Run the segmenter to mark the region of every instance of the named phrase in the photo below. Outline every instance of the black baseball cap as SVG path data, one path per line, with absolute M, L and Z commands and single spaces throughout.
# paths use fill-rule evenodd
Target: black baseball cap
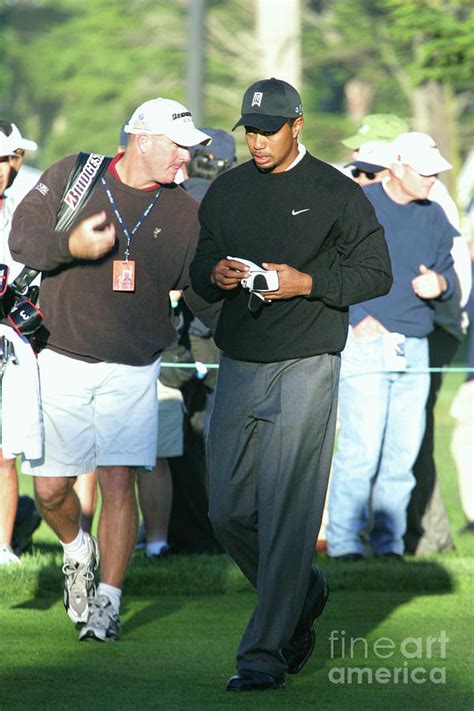
M 285 81 L 274 78 L 258 81 L 251 85 L 246 91 L 243 98 L 241 110 L 241 117 L 232 130 L 241 125 L 246 125 L 268 131 L 278 131 L 289 118 L 297 118 L 303 115 L 303 110 L 300 96 L 294 87 Z

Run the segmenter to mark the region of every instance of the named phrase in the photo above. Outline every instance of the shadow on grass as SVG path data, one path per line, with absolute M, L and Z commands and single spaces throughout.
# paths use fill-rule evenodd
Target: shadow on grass
M 457 584 L 450 571 L 437 561 L 414 558 L 402 561 L 370 559 L 354 563 L 330 560 L 324 556 L 319 556 L 314 560 L 325 572 L 332 596 L 338 592 L 378 592 L 391 594 L 379 596 L 376 625 L 390 615 L 394 608 L 420 595 L 447 594 L 455 591 Z M 122 610 L 126 611 L 127 595 L 160 599 L 170 595 L 220 595 L 232 592 L 249 592 L 252 588 L 228 556 L 224 554 L 203 555 L 175 555 L 158 562 L 149 563 L 142 554 L 136 553 L 132 559 L 125 583 Z M 16 609 L 46 610 L 63 598 L 63 576 L 61 570 L 62 556 L 58 546 L 51 544 L 40 544 L 32 555 L 24 558 L 24 565 L 0 572 L 1 599 L 7 601 L 10 596 Z M 150 605 L 139 613 L 139 619 L 127 622 L 127 629 L 133 629 L 135 625 L 142 626 L 161 614 L 163 607 L 162 603 Z M 395 606 L 391 602 L 393 593 L 397 593 Z
M 412 557 L 407 557 L 401 560 L 373 558 L 368 558 L 361 561 L 351 562 L 331 560 L 325 556 L 317 556 L 314 561 L 325 571 L 330 587 L 335 590 L 348 590 L 402 592 L 407 592 L 412 596 L 416 594 L 440 594 L 453 592 L 456 586 L 456 582 L 447 568 L 442 565 L 437 561 Z
M 237 591 L 251 589 L 227 556 L 222 554 L 203 555 L 174 555 L 158 562 L 147 561 L 141 553 L 135 553 L 131 561 L 125 582 L 122 610 L 126 610 L 127 595 L 161 598 L 168 595 L 222 594 L 230 590 Z M 20 602 L 13 605 L 14 609 L 47 610 L 62 599 L 64 579 L 62 572 L 62 552 L 58 545 L 46 543 L 37 544 L 32 554 L 23 556 L 22 565 L 0 569 L 0 601 L 24 599 Z
M 159 602 L 154 602 L 149 604 L 131 616 L 126 622 L 122 624 L 121 633 L 121 637 L 124 638 L 128 635 L 142 628 L 152 624 L 159 619 L 163 619 L 181 610 L 183 606 L 182 601 L 178 602 L 167 595 L 166 599 L 161 598 Z M 121 616 L 124 617 L 129 613 L 129 606 L 125 600 L 121 610 Z
M 408 559 L 404 562 L 368 560 L 352 564 L 317 556 L 316 561 L 325 571 L 331 592 L 325 612 L 316 624 L 317 643 L 314 656 L 297 678 L 288 678 L 286 691 L 270 697 L 252 697 L 238 701 L 224 692 L 225 680 L 233 671 L 235 650 L 255 601 L 250 586 L 226 555 L 176 555 L 152 565 L 137 553 L 131 563 L 124 591 L 122 614 L 122 641 L 116 645 L 79 645 L 66 633 L 69 626 L 64 614 L 54 612 L 53 638 L 62 652 L 53 671 L 34 660 L 17 670 L 9 668 L 4 678 L 11 689 L 26 678 L 29 684 L 21 696 L 28 698 L 27 690 L 35 689 L 35 708 L 65 708 L 56 686 L 52 703 L 50 688 L 44 689 L 46 677 L 69 679 L 68 708 L 107 708 L 218 709 L 238 705 L 243 708 L 295 708 L 314 707 L 316 688 L 320 709 L 363 708 L 462 708 L 454 703 L 456 696 L 464 693 L 463 686 L 455 674 L 454 662 L 450 662 L 450 684 L 443 689 L 426 685 L 425 692 L 414 683 L 376 687 L 379 701 L 373 702 L 373 688 L 368 684 L 353 686 L 334 683 L 331 676 L 334 668 L 391 666 L 374 658 L 373 645 L 375 637 L 389 637 L 399 644 L 405 637 L 438 636 L 443 627 L 455 639 L 449 616 L 434 614 L 441 605 L 438 597 L 453 593 L 466 574 L 465 560 L 451 557 L 449 571 L 439 561 Z M 62 588 L 61 555 L 57 548 L 49 546 L 42 551 L 45 566 L 31 570 L 36 576 L 36 586 L 29 599 L 16 608 L 42 610 L 59 602 Z M 30 624 L 40 625 L 39 615 L 25 626 L 18 639 L 36 639 Z M 439 596 L 414 609 L 409 603 L 421 596 Z M 353 658 L 347 643 L 358 638 Z M 83 695 L 84 684 L 93 690 L 93 698 Z M 392 666 L 402 664 L 394 658 Z M 457 604 L 453 598 L 449 610 Z M 17 618 L 12 624 L 19 630 Z M 23 644 L 30 651 L 30 641 Z

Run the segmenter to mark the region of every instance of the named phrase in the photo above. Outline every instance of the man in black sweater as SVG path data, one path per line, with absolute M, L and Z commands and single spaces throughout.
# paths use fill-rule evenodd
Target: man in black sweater
M 314 646 L 313 621 L 323 610 L 329 592 L 322 572 L 311 565 L 325 498 L 334 440 L 340 355 L 347 336 L 349 305 L 387 293 L 392 283 L 390 263 L 382 229 L 360 188 L 338 171 L 310 155 L 297 139 L 303 126 L 301 99 L 297 91 L 285 82 L 273 78 L 255 83 L 244 94 L 241 118 L 236 125 L 244 125 L 251 160 L 215 179 L 200 206 L 201 235 L 191 269 L 192 287 L 210 303 L 225 299 L 214 340 L 223 351 L 209 436 L 210 517 L 219 540 L 257 590 L 258 602 L 242 639 L 237 656 L 237 675 L 228 680 L 228 691 L 275 689 L 284 686 L 286 673 L 297 673 L 309 658 Z M 260 292 L 262 282 L 279 281 L 273 291 Z M 263 273 L 259 276 L 253 267 L 242 260 L 256 263 Z

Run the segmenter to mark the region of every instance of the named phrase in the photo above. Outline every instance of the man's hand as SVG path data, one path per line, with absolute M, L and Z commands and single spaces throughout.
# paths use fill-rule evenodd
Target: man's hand
M 285 264 L 263 263 L 264 268 L 270 270 L 275 270 L 278 274 L 279 286 L 278 290 L 271 292 L 260 292 L 265 296 L 265 300 L 269 301 L 287 299 L 297 296 L 310 296 L 312 289 L 312 279 L 311 275 L 299 271 Z
M 438 297 L 447 290 L 447 283 L 445 278 L 441 275 L 422 264 L 419 268 L 421 274 L 412 280 L 412 288 L 416 295 L 424 299 L 433 299 Z
M 211 273 L 211 282 L 223 290 L 230 290 L 235 288 L 240 285 L 240 281 L 248 276 L 249 272 L 249 268 L 244 264 L 236 260 L 221 259 L 214 267 Z
M 106 224 L 106 215 L 105 211 L 101 211 L 82 221 L 72 231 L 69 238 L 69 249 L 72 256 L 77 259 L 97 260 L 109 252 L 113 247 L 115 243 L 115 228 L 113 224 Z
M 378 338 L 380 334 L 386 333 L 390 332 L 376 319 L 369 315 L 352 328 L 352 332 L 356 339 L 363 341 L 366 340 L 372 340 Z

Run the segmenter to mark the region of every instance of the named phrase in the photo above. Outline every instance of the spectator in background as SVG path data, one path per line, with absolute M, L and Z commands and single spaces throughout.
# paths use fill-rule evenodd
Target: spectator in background
M 366 116 L 355 134 L 347 138 L 342 140 L 342 144 L 352 151 L 352 157 L 356 160 L 358 152 L 363 144 L 372 141 L 377 141 L 390 142 L 399 135 L 409 131 L 409 125 L 405 120 L 394 114 L 389 114 L 381 113 L 379 114 L 370 114 Z
M 407 552 L 421 555 L 452 550 L 454 546 L 448 519 L 441 496 L 437 480 L 434 453 L 434 411 L 443 376 L 441 372 L 432 372 L 430 379 L 430 391 L 426 407 L 426 424 L 425 431 L 413 469 L 416 482 L 411 494 L 407 515 L 407 530 L 405 536 L 405 547 Z M 433 301 L 434 317 L 434 328 L 428 339 L 429 345 L 430 367 L 437 369 L 450 366 L 464 333 L 462 310 L 471 290 L 471 272 L 467 241 L 459 234 L 453 238 L 452 254 L 456 277 L 455 292 L 451 299 L 445 301 L 437 300 Z M 368 141 L 390 141 L 409 130 L 406 121 L 393 114 L 371 114 L 365 118 L 356 134 L 341 142 L 353 151 L 353 160 L 348 166 L 355 165 L 361 158 L 359 154 Z M 441 206 L 450 222 L 459 233 L 460 227 L 457 207 L 443 183 L 438 179 L 433 182 L 428 198 Z M 373 180 L 368 180 L 366 172 L 361 168 L 356 180 L 362 185 L 377 181 L 384 177 L 383 173 L 377 171 Z M 412 132 L 417 134 L 419 141 L 429 147 L 435 147 L 435 141 L 427 134 Z
M 202 128 L 213 138 L 210 147 L 194 147 L 190 150 L 191 160 L 187 165 L 183 166 L 184 173 L 182 187 L 200 202 L 207 191 L 212 180 L 235 165 L 237 159 L 236 154 L 236 146 L 234 137 L 222 129 Z
M 7 265 L 9 269 L 8 279 L 10 283 L 17 277 L 23 266 L 12 259 L 8 246 L 8 238 L 14 211 L 23 197 L 36 184 L 41 172 L 24 165 L 25 151 L 29 150 L 33 151 L 37 150 L 37 145 L 34 141 L 24 138 L 15 124 L 5 120 L 0 120 L 0 262 Z M 29 543 L 33 532 L 39 524 L 41 519 L 34 506 L 29 506 L 25 496 L 18 509 L 19 491 L 15 459 L 4 457 L 0 448 L 0 564 L 19 563 L 20 559 L 18 555 Z M 2 418 L 9 416 L 1 407 L 1 378 L 0 380 L 0 405 Z M 17 535 L 13 534 L 16 520 Z
M 236 147 L 234 137 L 222 129 L 203 128 L 202 130 L 212 137 L 212 144 L 208 147 L 192 147 L 190 164 L 183 166 L 184 174 L 184 179 L 181 186 L 200 203 L 214 178 L 235 166 L 236 160 Z M 196 361 L 204 363 L 219 363 L 220 353 L 214 342 L 213 335 L 210 329 L 206 328 L 198 318 L 194 317 L 187 326 L 186 330 L 189 336 L 191 348 Z M 208 404 L 207 411 L 210 416 L 209 402 L 212 404 L 214 390 L 217 377 L 217 370 L 207 372 L 205 379 L 205 384 L 208 391 Z
M 451 451 L 457 470 L 459 491 L 462 507 L 466 520 L 464 525 L 459 532 L 463 534 L 474 534 L 474 452 L 473 448 L 474 414 L 474 366 L 474 289 L 471 288 L 471 293 L 466 308 L 470 322 L 468 334 L 468 367 L 472 370 L 467 375 L 465 382 L 459 388 L 455 396 L 450 409 L 450 414 L 455 420 L 451 441 Z M 470 241 L 469 246 L 472 270 L 474 276 L 474 242 Z
M 150 470 L 140 469 L 137 473 L 137 479 L 139 502 L 143 517 L 143 529 L 137 540 L 137 549 L 143 548 L 147 559 L 155 562 L 163 559 L 171 550 L 168 540 L 169 536 L 169 526 L 173 494 L 173 485 L 169 461 L 183 455 L 183 434 L 184 412 L 183 396 L 179 389 L 166 386 L 158 378 L 157 389 L 159 404 L 157 457 L 155 467 Z M 166 351 L 162 357 L 166 360 Z
M 389 179 L 363 188 L 384 228 L 392 263 L 394 281 L 390 294 L 350 307 L 349 319 L 351 326 L 347 344 L 343 352 L 339 397 L 340 428 L 329 497 L 328 553 L 332 557 L 352 561 L 361 559 L 366 551 L 362 536 L 369 527 L 371 549 L 376 556 L 399 558 L 403 555 L 407 507 L 414 480 L 412 470 L 423 435 L 425 424 L 425 408 L 429 389 L 428 358 L 428 335 L 433 329 L 433 300 L 449 299 L 455 291 L 455 279 L 450 252 L 453 238 L 457 233 L 439 206 L 426 199 L 438 173 L 452 168 L 435 146 L 428 145 L 415 133 L 404 133 L 393 142 L 393 155 Z
M 144 520 L 139 528 L 136 549 L 145 551 L 145 557 L 154 562 L 162 560 L 171 550 L 175 553 L 214 552 L 218 546 L 207 516 L 207 495 L 205 489 L 205 451 L 200 416 L 208 401 L 208 394 L 212 391 L 196 375 L 208 376 L 210 383 L 216 374 L 202 369 L 193 374 L 193 369 L 162 368 L 157 384 L 159 401 L 157 462 L 151 471 L 137 469 L 137 481 L 140 507 Z M 202 348 L 195 347 L 204 362 L 218 362 L 218 351 L 213 343 L 212 331 L 189 310 L 179 292 L 171 292 L 170 295 L 178 341 L 163 353 L 163 360 L 173 360 L 176 348 L 192 357 L 190 338 L 204 344 Z M 203 146 L 190 148 L 191 163 L 182 163 L 174 181 L 199 201 L 208 185 L 213 170 L 216 176 L 221 169 L 222 159 L 217 167 L 216 155 L 221 156 L 224 131 L 200 129 L 212 138 L 212 152 Z M 193 169 L 194 159 L 197 155 L 202 156 L 202 163 L 207 165 L 204 177 Z M 125 149 L 128 138 L 122 127 L 118 151 Z M 199 336 L 190 335 L 195 329 Z M 186 449 L 183 443 L 186 430 Z M 188 165 L 194 177 L 189 176 Z
M 369 141 L 361 146 L 359 150 L 354 152 L 355 155 L 352 161 L 344 166 L 350 170 L 351 177 L 362 187 L 382 180 L 389 175 L 389 167 L 393 159 L 393 151 L 389 142 L 383 141 Z
M 158 436 L 156 465 L 151 469 L 137 469 L 137 484 L 140 508 L 143 516 L 143 522 L 139 529 L 135 548 L 139 550 L 144 549 L 146 559 L 155 562 L 162 560 L 171 550 L 169 543 L 169 529 L 171 509 L 173 500 L 173 482 L 171 474 L 171 462 L 183 454 L 184 403 L 182 393 L 179 387 L 179 374 L 184 370 L 161 366 L 156 386 L 159 404 L 158 417 Z M 173 356 L 179 348 L 180 320 L 175 313 L 182 296 L 180 291 L 170 291 L 170 299 L 176 333 L 176 343 L 163 351 L 162 360 L 163 364 L 170 359 L 173 363 Z M 192 378 L 193 373 L 192 369 L 184 369 L 185 377 Z
M 201 366 L 193 378 L 182 386 L 186 406 L 185 425 L 185 440 L 183 456 L 170 461 L 174 492 L 169 535 L 174 553 L 210 553 L 223 552 L 215 537 L 208 516 L 206 441 L 210 416 L 213 404 L 218 370 L 211 368 L 207 369 Z M 183 167 L 183 180 L 180 185 L 199 202 L 215 178 L 235 165 L 236 159 L 236 148 L 234 136 L 221 129 L 201 128 L 204 132 L 213 138 L 209 147 L 191 147 L 191 161 Z M 215 344 L 212 331 L 203 324 L 198 317 L 193 317 L 181 300 L 180 305 L 183 322 L 181 337 L 198 364 L 219 364 L 220 351 Z
M 9 266 L 9 282 L 13 281 L 23 268 L 23 264 L 16 262 L 12 257 L 7 243 L 14 211 L 23 198 L 36 184 L 42 172 L 23 164 L 26 150 L 37 151 L 37 145 L 34 141 L 24 138 L 15 124 L 0 119 L 0 189 L 1 211 L 1 234 L 0 249 L 1 262 Z
M 444 376 L 443 372 L 432 372 L 430 378 L 430 389 L 426 411 L 426 429 L 413 470 L 416 483 L 411 495 L 407 517 L 407 531 L 405 537 L 406 550 L 417 555 L 422 555 L 447 552 L 454 549 L 449 522 L 442 499 L 437 479 L 436 464 L 434 456 L 434 434 L 435 430 L 434 413 L 435 407 Z M 439 204 L 458 234 L 454 236 L 451 253 L 455 272 L 455 291 L 449 300 L 437 300 L 433 301 L 434 328 L 429 338 L 430 367 L 437 369 L 449 367 L 453 360 L 465 333 L 463 310 L 470 293 L 472 281 L 468 242 L 460 233 L 460 225 L 458 211 L 445 186 L 440 180 L 436 180 L 429 194 L 429 199 Z M 428 150 L 435 146 L 435 142 L 428 134 L 416 133 L 416 140 Z

